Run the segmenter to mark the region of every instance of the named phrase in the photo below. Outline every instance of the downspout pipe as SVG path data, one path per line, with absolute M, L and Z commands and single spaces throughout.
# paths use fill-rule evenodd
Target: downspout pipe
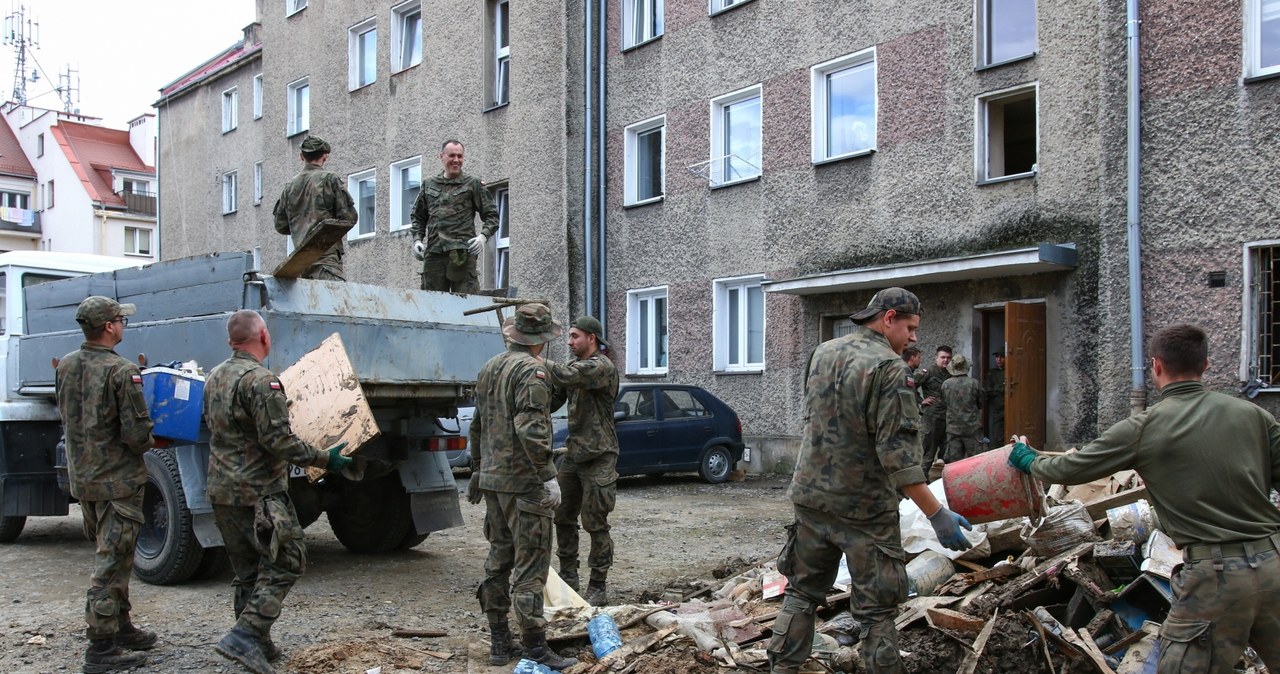
M 606 160 L 607 114 L 606 98 L 607 92 L 607 68 L 606 64 L 607 44 L 607 8 L 609 0 L 600 0 L 597 15 L 598 28 L 597 43 L 597 93 L 598 97 L 597 128 L 597 196 L 596 241 L 598 250 L 597 267 L 598 272 L 596 313 L 594 314 L 600 322 L 603 332 L 608 333 L 607 308 L 607 252 L 606 248 L 607 238 L 606 194 L 607 183 Z
M 1129 288 L 1131 375 L 1130 408 L 1134 414 L 1146 408 L 1145 370 L 1142 285 L 1140 207 L 1141 127 L 1139 12 L 1139 0 L 1126 0 L 1127 51 L 1128 61 L 1127 95 L 1127 241 Z
M 592 220 L 593 216 L 592 195 L 594 189 L 592 168 L 593 154 L 593 63 L 592 59 L 593 25 L 593 0 L 587 0 L 584 4 L 584 57 L 583 61 L 584 69 L 584 112 L 583 133 L 584 143 L 583 166 L 583 202 L 582 213 L 584 265 L 584 315 L 594 315 L 594 294 L 592 257 L 593 253 Z

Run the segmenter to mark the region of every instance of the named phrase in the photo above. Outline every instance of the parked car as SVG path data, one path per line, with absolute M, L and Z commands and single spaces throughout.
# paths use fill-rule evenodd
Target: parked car
M 475 409 L 473 406 L 458 407 L 458 416 L 454 418 L 437 418 L 437 425 L 448 432 L 455 432 L 465 438 L 469 438 L 469 432 Z M 451 468 L 469 468 L 471 455 L 469 443 L 466 447 L 458 450 L 446 450 L 446 457 Z
M 616 429 L 620 450 L 617 468 L 620 475 L 658 475 L 669 472 L 697 471 L 704 481 L 715 484 L 724 482 L 743 455 L 744 445 L 739 417 L 731 408 L 711 393 L 697 386 L 660 383 L 656 384 L 623 384 L 615 400 Z M 552 446 L 563 446 L 569 432 L 567 427 L 556 429 Z

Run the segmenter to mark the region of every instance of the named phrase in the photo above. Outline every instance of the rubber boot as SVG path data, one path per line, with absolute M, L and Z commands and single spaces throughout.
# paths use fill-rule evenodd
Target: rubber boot
M 238 627 L 233 629 L 224 636 L 214 648 L 217 653 L 230 660 L 237 662 L 255 674 L 276 674 L 263 653 L 256 637 L 247 631 Z
M 590 580 L 587 592 L 585 599 L 590 606 L 600 607 L 608 605 L 608 596 L 605 581 Z
M 147 658 L 144 653 L 129 652 L 115 645 L 114 639 L 93 639 L 85 653 L 82 671 L 86 674 L 101 674 L 107 672 L 128 670 L 146 664 Z
M 557 653 L 547 645 L 545 632 L 527 632 L 522 636 L 526 652 L 526 657 L 553 670 L 560 671 L 576 665 L 579 661 L 574 658 L 564 658 Z
M 133 651 L 148 650 L 153 649 L 157 641 L 157 635 L 153 632 L 140 629 L 132 624 L 129 614 L 121 613 L 118 618 L 119 627 L 114 639 L 114 644 L 118 647 Z
M 489 625 L 491 646 L 489 663 L 494 666 L 500 666 L 508 664 L 511 660 L 520 658 L 524 652 L 519 641 L 515 639 L 510 630 L 507 620 L 491 621 Z

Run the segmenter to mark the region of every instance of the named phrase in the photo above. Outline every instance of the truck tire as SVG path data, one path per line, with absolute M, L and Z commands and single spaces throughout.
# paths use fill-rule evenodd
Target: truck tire
M 428 538 L 429 533 L 422 534 L 418 534 L 415 527 L 411 526 L 405 537 L 397 547 L 397 550 L 408 550 L 418 546 Z
M 171 449 L 154 449 L 143 455 L 147 473 L 147 481 L 144 487 L 144 523 L 139 534 L 135 555 L 134 574 L 143 581 L 155 585 L 166 585 L 179 583 L 191 578 L 202 562 L 204 551 L 195 536 L 191 515 L 186 505 L 177 459 Z
M 26 516 L 6 516 L 0 518 L 0 543 L 8 543 L 16 540 L 24 528 L 26 520 Z
M 399 548 L 414 531 L 408 496 L 400 482 L 398 474 L 394 472 L 371 481 L 349 483 L 338 506 L 328 510 L 329 523 L 339 542 L 350 551 L 359 554 L 378 554 L 390 552 Z

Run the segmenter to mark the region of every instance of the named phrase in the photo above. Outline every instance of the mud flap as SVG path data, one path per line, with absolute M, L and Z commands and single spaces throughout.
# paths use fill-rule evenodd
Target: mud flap
M 418 534 L 424 534 L 464 525 L 458 493 L 455 488 L 445 491 L 423 492 L 414 492 L 409 494 L 414 527 Z

